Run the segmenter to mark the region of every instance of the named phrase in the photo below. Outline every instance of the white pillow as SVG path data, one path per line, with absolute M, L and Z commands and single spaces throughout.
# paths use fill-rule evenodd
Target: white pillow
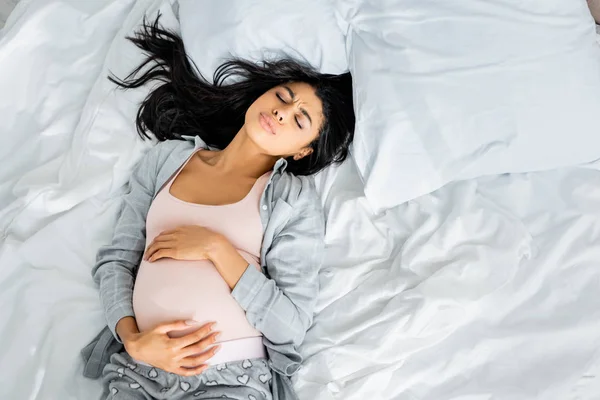
M 596 42 L 594 24 L 585 0 L 471 0 L 451 1 L 433 0 L 357 1 L 341 0 L 336 3 L 340 13 L 350 26 L 347 51 L 354 82 L 357 128 L 353 152 L 364 182 L 368 201 L 379 211 L 430 192 L 453 180 L 493 174 L 542 170 L 588 162 L 600 158 L 600 52 Z
M 300 2 L 273 0 L 224 0 L 214 1 L 180 0 L 179 14 L 182 38 L 188 55 L 194 61 L 205 78 L 211 80 L 214 70 L 224 61 L 234 56 L 255 61 L 268 60 L 289 57 L 305 61 L 322 72 L 338 74 L 348 71 L 344 34 L 338 26 L 334 10 L 329 1 L 317 0 L 307 0 Z

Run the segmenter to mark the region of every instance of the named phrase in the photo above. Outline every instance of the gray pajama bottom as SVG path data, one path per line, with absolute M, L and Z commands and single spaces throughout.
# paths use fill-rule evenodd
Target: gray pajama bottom
M 161 369 L 138 364 L 125 352 L 113 354 L 103 371 L 103 386 L 109 390 L 107 400 L 163 400 L 205 400 L 209 399 L 256 400 L 272 400 L 271 387 L 272 375 L 265 358 L 260 358 L 233 362 L 212 366 L 198 376 L 186 377 L 167 372 Z

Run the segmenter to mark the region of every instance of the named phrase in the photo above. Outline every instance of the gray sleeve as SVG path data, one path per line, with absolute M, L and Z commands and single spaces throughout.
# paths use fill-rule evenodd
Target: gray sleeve
M 291 375 L 297 370 L 302 360 L 298 352 L 298 347 L 303 341 L 306 333 L 312 323 L 314 309 L 318 292 L 318 273 L 322 263 L 324 252 L 324 216 L 314 187 L 304 191 L 293 205 L 293 215 L 281 232 L 274 240 L 270 249 L 266 254 L 265 264 L 270 278 L 264 275 L 252 266 L 248 267 L 231 293 L 244 310 L 250 323 L 263 334 L 267 342 L 267 347 L 288 358 L 289 370 L 281 372 Z
M 93 279 L 99 287 L 101 300 L 104 309 L 108 327 L 119 342 L 121 341 L 115 330 L 117 322 L 125 316 L 134 316 L 133 307 L 133 289 L 135 277 L 145 246 L 146 224 L 146 216 L 153 198 L 157 175 L 157 162 L 160 144 L 150 149 L 138 162 L 133 169 L 126 192 L 122 195 L 120 213 L 117 220 L 111 242 L 98 250 L 95 265 L 92 270 Z

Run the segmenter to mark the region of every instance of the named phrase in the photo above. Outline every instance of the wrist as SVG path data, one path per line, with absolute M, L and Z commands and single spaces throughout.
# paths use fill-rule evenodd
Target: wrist
M 121 318 L 118 322 L 116 326 L 115 330 L 121 341 L 126 345 L 132 341 L 136 336 L 139 332 L 135 318 L 131 316 L 126 316 L 128 317 Z
M 223 236 L 215 241 L 212 252 L 208 258 L 212 262 L 219 273 L 231 289 L 235 287 L 237 283 L 246 270 L 249 264 L 245 258 L 241 256 L 237 249 Z
M 229 247 L 232 247 L 229 241 L 221 234 L 215 233 L 212 239 L 207 253 L 207 257 L 210 261 L 214 263 L 218 259 L 220 254 Z
M 126 348 L 131 348 L 136 339 L 139 334 L 139 332 L 129 332 L 123 337 L 121 337 L 121 339 L 123 343 Z

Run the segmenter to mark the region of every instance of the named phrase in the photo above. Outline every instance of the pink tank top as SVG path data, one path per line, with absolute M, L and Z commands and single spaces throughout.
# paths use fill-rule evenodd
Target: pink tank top
M 208 363 L 215 364 L 224 362 L 265 356 L 261 333 L 250 325 L 243 310 L 232 296 L 229 287 L 211 262 L 207 260 L 188 261 L 163 258 L 153 262 L 141 261 L 135 282 L 133 296 L 134 313 L 140 331 L 148 330 L 160 323 L 191 319 L 202 324 L 213 321 L 218 322 L 213 329 L 222 332 L 217 341 L 222 347 Z M 197 152 L 193 152 L 165 186 L 157 194 L 148 211 L 146 222 L 146 248 L 160 232 L 184 225 L 201 225 L 225 236 L 248 262 L 260 270 L 260 253 L 263 231 L 259 210 L 259 202 L 269 177 L 268 173 L 259 178 L 245 198 L 236 203 L 219 206 L 204 205 L 186 202 L 175 197 L 169 192 L 173 182 L 187 163 Z M 186 330 L 169 332 L 169 336 L 176 337 L 195 331 L 199 327 L 191 327 Z

